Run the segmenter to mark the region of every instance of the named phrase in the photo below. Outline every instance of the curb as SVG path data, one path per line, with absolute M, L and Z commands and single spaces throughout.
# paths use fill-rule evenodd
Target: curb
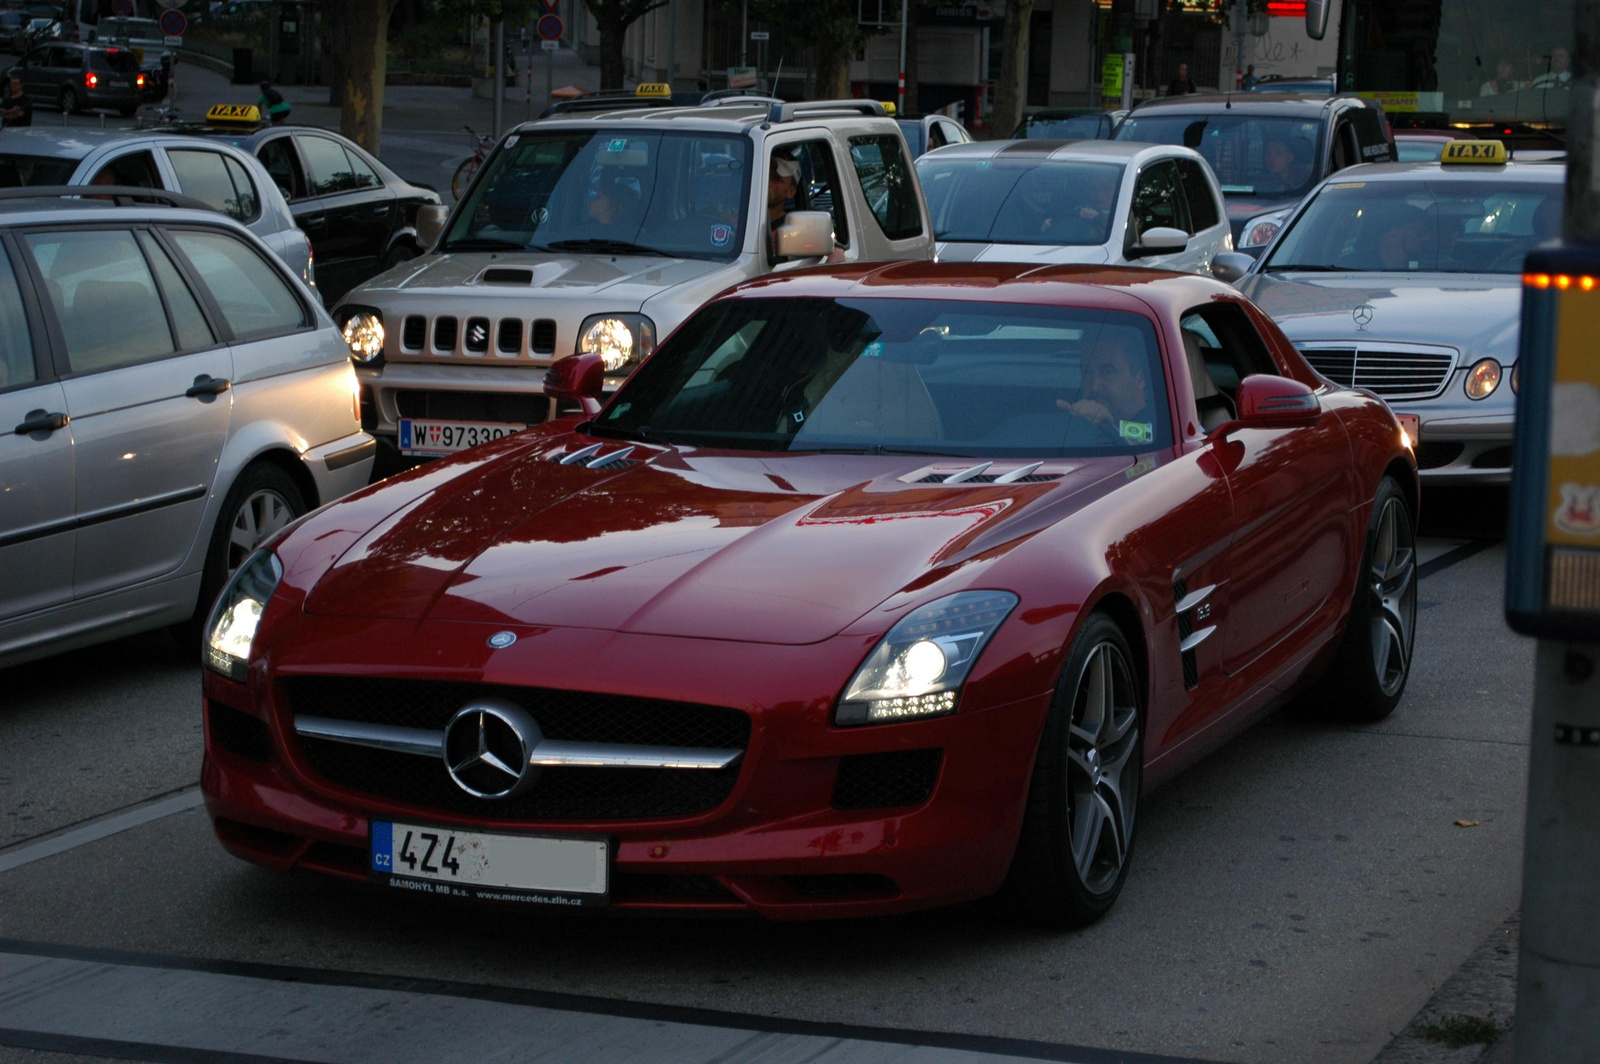
M 1510 1064 L 1517 977 L 1520 915 L 1517 911 L 1495 930 L 1439 989 L 1402 1031 L 1373 1059 L 1372 1064 Z M 1426 1029 L 1453 1016 L 1492 1021 L 1502 1034 L 1492 1046 L 1479 1043 L 1452 1048 L 1423 1036 Z

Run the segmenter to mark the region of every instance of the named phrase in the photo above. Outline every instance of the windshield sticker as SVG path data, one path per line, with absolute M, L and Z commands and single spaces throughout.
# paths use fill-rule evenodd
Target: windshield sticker
M 1254 193 L 1254 185 L 1235 185 L 1223 184 L 1219 187 L 1224 194 L 1241 194 L 1248 195 Z
M 860 358 L 880 358 L 885 347 L 881 341 L 873 341 L 862 350 Z
M 713 246 L 720 248 L 725 247 L 730 243 L 732 234 L 731 226 L 724 224 L 716 224 L 710 228 L 710 241 Z
M 1151 443 L 1154 438 L 1154 427 L 1152 423 L 1128 421 L 1124 420 L 1119 422 L 1119 433 L 1122 438 L 1131 442 L 1140 443 Z
M 1343 182 L 1330 184 L 1327 188 L 1335 190 L 1358 189 L 1365 187 L 1366 182 Z
M 626 138 L 614 138 L 609 141 L 607 150 L 611 152 L 621 152 L 626 150 L 628 146 L 628 142 Z
M 505 146 L 508 149 L 515 146 L 519 140 L 521 136 L 514 134 L 507 139 Z
M 1129 480 L 1135 479 L 1155 468 L 1156 462 L 1152 456 L 1146 456 L 1136 462 L 1125 471 L 1125 477 Z

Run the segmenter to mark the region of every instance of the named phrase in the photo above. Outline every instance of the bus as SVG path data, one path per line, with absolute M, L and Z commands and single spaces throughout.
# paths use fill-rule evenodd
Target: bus
M 1331 14 L 1338 13 L 1337 90 L 1356 93 L 1381 103 L 1396 128 L 1452 128 L 1507 141 L 1509 148 L 1564 148 L 1571 89 L 1571 61 L 1575 43 L 1575 0 L 1311 0 L 1306 6 L 1307 34 L 1318 39 L 1324 36 Z

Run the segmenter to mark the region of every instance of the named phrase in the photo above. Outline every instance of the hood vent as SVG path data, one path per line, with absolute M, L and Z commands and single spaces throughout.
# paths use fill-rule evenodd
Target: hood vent
M 552 451 L 546 457 L 546 461 L 564 465 L 576 465 L 580 464 L 589 469 L 618 469 L 643 464 L 639 461 L 628 458 L 635 448 L 631 445 L 622 447 L 602 455 L 603 444 L 593 444 L 575 451 Z
M 532 269 L 501 267 L 491 267 L 483 270 L 479 277 L 480 283 L 487 284 L 531 285 L 533 281 L 533 273 Z
M 949 474 L 937 473 L 930 474 L 914 482 L 920 484 L 991 484 L 1042 483 L 1061 479 L 1062 474 L 1037 472 L 1044 462 L 1036 462 L 999 474 L 987 473 L 992 462 L 985 462 L 970 468 Z

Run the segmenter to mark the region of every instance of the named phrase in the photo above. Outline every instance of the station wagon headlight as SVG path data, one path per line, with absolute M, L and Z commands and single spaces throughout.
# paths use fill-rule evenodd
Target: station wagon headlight
M 351 358 L 358 363 L 371 363 L 382 354 L 385 336 L 381 315 L 378 311 L 367 308 L 356 308 L 342 313 L 342 334 L 349 348 Z
M 967 591 L 948 596 L 915 610 L 895 625 L 884 637 L 849 682 L 835 714 L 835 723 L 844 726 L 886 723 L 954 713 L 963 684 L 982 649 L 1019 601 L 1016 595 L 1003 591 Z
M 1270 244 L 1281 229 L 1288 216 L 1289 211 L 1279 211 L 1261 215 L 1251 219 L 1242 229 L 1238 246 L 1241 248 L 1264 247 Z
M 606 375 L 617 375 L 623 373 L 653 352 L 655 344 L 655 326 L 649 318 L 636 314 L 603 314 L 586 317 L 579 331 L 576 353 L 598 353 L 601 357 Z
M 1467 395 L 1474 400 L 1480 400 L 1489 397 L 1497 388 L 1502 378 L 1502 369 L 1498 362 L 1492 358 L 1485 358 L 1473 365 L 1466 377 L 1465 388 Z
M 283 566 L 273 551 L 264 549 L 256 552 L 242 564 L 219 597 L 210 614 L 206 626 L 205 663 L 213 670 L 239 683 L 245 682 L 247 664 L 257 627 L 267 604 L 283 575 Z

